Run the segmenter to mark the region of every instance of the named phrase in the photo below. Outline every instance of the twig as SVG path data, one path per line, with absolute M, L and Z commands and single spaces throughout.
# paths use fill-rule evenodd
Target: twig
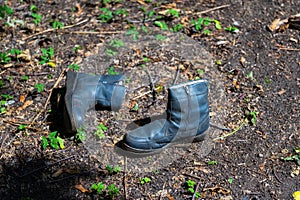
M 124 156 L 124 175 L 123 180 L 124 192 L 124 196 L 125 200 L 129 199 L 128 198 L 127 193 L 127 185 L 126 181 L 127 171 L 127 158 L 128 157 Z
M 242 128 L 246 121 L 246 119 L 244 119 L 242 123 L 241 123 L 239 127 L 236 128 L 236 129 L 229 133 L 219 137 L 213 139 L 213 141 L 223 139 L 230 136 L 234 134 Z
M 231 129 L 218 125 L 214 123 L 210 122 L 210 126 L 214 128 L 226 131 L 231 131 Z
M 198 12 L 195 14 L 202 14 L 206 13 L 220 9 L 227 7 L 231 6 L 229 5 L 231 4 L 225 4 L 227 5 L 223 5 L 209 9 L 204 11 Z
M 151 75 L 149 70 L 148 69 L 147 67 L 146 70 L 146 71 L 149 77 L 150 83 L 150 88 L 152 92 L 153 100 L 154 103 L 156 100 L 156 93 L 154 84 L 153 79 Z
M 142 94 L 132 98 L 129 100 L 135 100 L 140 98 L 152 92 L 153 91 L 149 91 L 142 93 Z M 159 89 L 160 87 L 159 86 L 155 88 L 155 91 Z
M 54 88 L 56 88 L 62 79 L 64 75 L 64 73 L 68 71 L 69 69 L 70 68 L 65 68 L 61 73 L 58 78 L 54 85 L 53 86 L 50 90 L 49 95 L 43 108 L 35 117 L 33 120 L 29 120 L 32 121 L 29 125 L 28 128 L 30 128 L 34 123 L 46 109 L 50 101 L 51 96 Z
M 192 200 L 195 200 L 196 199 L 196 195 L 199 188 L 201 182 L 199 181 L 196 187 L 193 195 Z
M 26 40 L 33 37 L 46 33 L 56 31 L 59 29 L 57 29 L 51 28 L 53 29 L 48 29 L 44 31 L 31 35 L 27 37 L 23 38 L 23 40 Z M 75 24 L 71 25 L 65 26 L 60 29 L 58 30 L 62 30 L 68 29 L 73 27 L 78 26 L 90 20 L 88 19 L 84 19 L 86 20 L 83 20 Z
M 177 81 L 180 71 L 180 68 L 178 64 L 176 74 L 174 79 L 172 85 L 175 85 Z
M 292 48 L 279 48 L 279 50 L 293 51 L 300 51 L 300 49 Z
M 74 157 L 76 155 L 72 155 L 72 156 L 67 157 L 63 159 L 57 161 L 49 164 L 45 164 L 45 166 L 40 167 L 29 172 L 24 174 L 21 176 L 19 177 L 22 178 L 31 174 L 44 168 L 46 168 L 54 165 L 61 162 L 69 159 Z
M 116 34 L 123 33 L 123 31 L 97 31 L 99 32 L 91 31 L 70 31 L 72 32 L 68 32 L 68 34 L 93 34 L 102 35 L 100 34 L 104 35 L 111 34 Z

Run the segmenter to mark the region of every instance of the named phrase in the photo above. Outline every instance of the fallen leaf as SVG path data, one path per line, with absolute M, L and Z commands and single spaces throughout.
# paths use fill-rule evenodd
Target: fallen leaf
M 24 110 L 25 109 L 32 104 L 33 104 L 33 101 L 32 100 L 29 100 L 25 101 L 23 105 L 16 110 Z
M 148 6 L 148 4 L 147 4 L 142 0 L 135 0 L 140 4 L 146 6 Z
M 266 163 L 266 161 L 265 161 L 259 165 L 260 170 L 263 171 Z
M 60 168 L 62 169 L 57 170 L 53 175 L 52 173 L 52 177 L 55 177 L 53 178 L 60 176 L 64 171 L 64 169 Z
M 20 95 L 20 99 L 19 97 L 20 102 L 24 103 L 25 99 L 25 96 L 24 95 Z
M 167 194 L 166 197 L 170 200 L 174 200 L 174 198 L 169 194 Z
M 83 193 L 85 193 L 89 191 L 86 189 L 80 184 L 81 185 L 75 185 L 75 188 L 79 190 Z
M 278 94 L 281 95 L 285 93 L 287 91 L 283 89 L 279 91 Z
M 79 3 L 77 3 L 75 7 L 78 9 L 78 13 L 77 11 L 76 16 L 79 16 L 82 12 L 82 11 L 81 7 Z
M 276 30 L 280 21 L 280 18 L 277 18 L 274 20 L 273 21 L 268 27 L 272 32 Z
M 240 87 L 240 85 L 238 84 L 236 79 L 233 79 L 233 82 L 232 82 L 235 87 L 235 88 L 239 89 Z
M 300 200 L 300 191 L 295 191 L 292 196 L 293 196 L 294 200 Z

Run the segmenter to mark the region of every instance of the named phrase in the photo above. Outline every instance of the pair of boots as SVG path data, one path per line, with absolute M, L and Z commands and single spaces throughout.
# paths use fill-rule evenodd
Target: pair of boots
M 136 155 L 150 155 L 159 152 L 174 143 L 183 143 L 203 140 L 209 127 L 208 83 L 204 80 L 198 80 L 171 86 L 168 90 L 168 101 L 166 113 L 167 115 L 166 119 L 159 119 L 138 128 L 126 134 L 122 142 L 122 149 Z M 83 125 L 84 118 L 87 111 L 96 107 L 99 109 L 106 110 L 118 111 L 121 107 L 125 96 L 126 88 L 120 83 L 124 80 L 124 76 L 120 75 L 107 75 L 95 76 L 81 73 L 67 72 L 65 101 L 66 105 L 66 119 L 65 124 L 70 131 L 75 132 Z

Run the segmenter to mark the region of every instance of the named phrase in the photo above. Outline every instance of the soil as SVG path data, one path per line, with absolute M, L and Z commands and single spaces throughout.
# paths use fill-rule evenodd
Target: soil
M 299 30 L 286 28 L 280 31 L 271 31 L 268 27 L 276 18 L 285 19 L 300 12 L 300 2 L 291 0 L 247 1 L 234 0 L 210 1 L 146 1 L 141 0 L 119 1 L 61 1 L 50 0 L 46 1 L 6 1 L 7 5 L 15 11 L 11 16 L 5 15 L 0 21 L 0 53 L 7 53 L 13 48 L 23 51 L 19 56 L 12 54 L 7 62 L 0 56 L 0 92 L 1 96 L 0 133 L 0 199 L 196 199 L 196 194 L 188 189 L 187 181 L 194 181 L 193 190 L 201 195 L 200 199 L 239 199 L 243 200 L 266 199 L 293 199 L 292 194 L 300 189 L 300 155 L 294 150 L 300 147 L 300 87 L 300 41 Z M 198 143 L 176 145 L 160 154 L 145 158 L 126 158 L 115 153 L 114 145 L 131 129 L 150 121 L 165 111 L 167 100 L 167 88 L 171 85 L 199 78 L 207 79 L 210 83 L 209 101 L 212 126 L 205 141 Z M 86 140 L 77 143 L 74 135 L 65 133 L 63 121 L 63 98 L 65 90 L 65 76 L 69 65 L 75 63 L 80 66 L 79 72 L 101 74 L 121 73 L 125 75 L 124 85 L 128 88 L 124 106 L 119 112 L 101 111 L 89 112 L 87 119 L 91 129 L 87 131 Z M 64 148 L 42 148 L 42 136 L 48 137 L 55 130 L 64 140 Z M 110 195 L 107 189 L 99 195 L 91 189 L 92 184 L 100 182 L 107 186 L 114 184 L 119 190 L 118 195 Z M 221 23 L 222 29 L 216 28 L 216 21 L 212 21 L 201 30 L 190 23 L 199 18 L 215 19 Z M 160 29 L 154 21 L 164 21 L 170 28 L 181 22 L 183 28 L 177 32 Z M 42 48 L 47 49 L 52 47 L 55 51 L 49 63 L 41 64 Z M 93 135 L 96 126 L 100 122 L 108 128 L 104 131 L 105 139 L 101 140 Z M 102 8 L 114 11 L 113 18 L 104 23 L 99 17 L 104 12 Z M 33 20 L 32 11 L 43 17 L 36 25 Z M 64 23 L 63 29 L 52 30 L 55 21 Z M 113 47 L 111 42 L 118 40 L 126 42 L 122 47 Z M 171 8 L 179 11 L 179 17 L 173 16 L 166 11 Z M 107 165 L 120 167 L 121 171 L 109 172 Z M 238 27 L 237 33 L 223 29 L 230 26 Z M 44 84 L 44 90 L 40 91 L 35 87 L 37 83 Z M 157 12 L 153 16 L 145 14 L 144 10 Z M 122 7 L 128 14 L 116 14 Z M 144 177 L 152 179 L 147 184 L 141 181 Z M 132 27 L 140 33 L 135 37 Z M 211 34 L 205 34 L 204 29 L 209 29 Z M 292 156 L 292 161 L 282 159 Z M 32 4 L 38 8 L 31 11 Z

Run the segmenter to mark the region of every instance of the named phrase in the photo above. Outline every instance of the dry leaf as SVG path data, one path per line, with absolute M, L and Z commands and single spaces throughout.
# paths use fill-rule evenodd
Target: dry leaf
M 259 165 L 260 170 L 263 171 L 266 163 L 266 161 L 265 161 Z
M 171 3 L 169 4 L 163 5 L 160 7 L 168 9 L 174 8 L 172 9 L 176 8 L 176 3 Z
M 20 102 L 24 103 L 25 99 L 25 96 L 24 95 L 20 95 L 20 99 L 19 97 Z
M 24 102 L 23 106 L 20 107 L 16 110 L 24 110 L 25 109 L 32 104 L 33 104 L 33 101 L 32 100 L 28 100 Z
M 293 194 L 293 196 L 294 200 L 300 200 L 300 191 L 295 191 Z
M 235 87 L 235 88 L 239 89 L 240 88 L 239 84 L 238 84 L 236 79 L 233 79 L 233 82 L 232 82 Z
M 271 25 L 268 26 L 268 27 L 272 32 L 276 30 L 280 21 L 280 18 L 277 18 L 274 20 L 273 21 L 271 24 Z
M 146 6 L 148 6 L 148 4 L 147 4 L 142 0 L 135 0 L 140 4 Z
M 167 194 L 166 197 L 170 200 L 174 200 L 174 198 L 169 194 Z
M 82 185 L 75 185 L 75 188 L 79 190 L 84 193 L 88 192 L 87 188 L 86 190 Z
M 75 7 L 78 9 L 78 13 L 77 11 L 76 16 L 79 16 L 82 12 L 82 11 L 81 7 L 79 3 L 77 3 Z
M 56 177 L 60 176 L 64 171 L 65 170 L 61 168 L 61 169 L 58 170 L 51 176 L 55 178 Z

